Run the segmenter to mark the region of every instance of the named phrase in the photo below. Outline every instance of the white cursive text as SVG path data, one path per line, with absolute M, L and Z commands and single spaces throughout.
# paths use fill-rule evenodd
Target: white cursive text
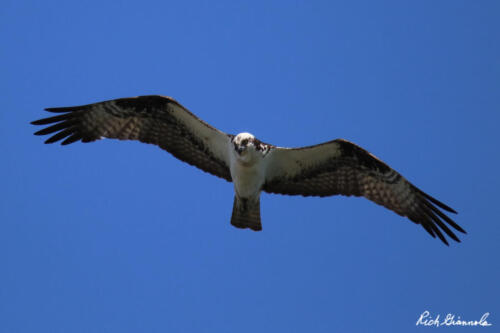
M 460 317 L 453 314 L 448 313 L 444 319 L 440 321 L 440 316 L 439 314 L 434 318 L 431 316 L 429 311 L 425 310 L 420 316 L 416 322 L 416 326 L 422 325 L 423 326 L 433 326 L 437 327 L 442 326 L 492 326 L 492 324 L 487 321 L 488 315 L 489 317 L 489 312 L 484 313 L 480 320 L 465 320 Z

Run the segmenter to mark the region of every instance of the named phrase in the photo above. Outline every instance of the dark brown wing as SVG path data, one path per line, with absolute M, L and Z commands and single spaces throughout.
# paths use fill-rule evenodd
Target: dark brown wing
M 227 152 L 227 148 L 232 136 L 215 129 L 195 116 L 177 102 L 171 98 L 162 96 L 142 96 L 138 97 L 118 99 L 80 106 L 57 108 L 48 108 L 47 111 L 62 114 L 53 117 L 41 119 L 31 123 L 35 125 L 52 125 L 35 133 L 35 135 L 55 134 L 44 142 L 51 143 L 64 139 L 62 146 L 77 141 L 90 142 L 104 138 L 110 138 L 124 140 L 136 140 L 146 143 L 154 144 L 169 152 L 179 159 L 214 175 L 231 181 Z
M 293 149 L 287 148 L 274 148 L 271 152 L 266 181 L 262 190 L 271 193 L 310 196 L 329 196 L 333 195 L 362 196 L 399 214 L 407 217 L 412 221 L 423 226 L 432 237 L 438 236 L 444 243 L 448 243 L 441 230 L 456 241 L 460 241 L 444 222 L 461 232 L 466 232 L 438 208 L 456 214 L 454 210 L 420 190 L 383 162 L 365 150 L 354 144 L 344 140 L 340 139 L 314 146 Z

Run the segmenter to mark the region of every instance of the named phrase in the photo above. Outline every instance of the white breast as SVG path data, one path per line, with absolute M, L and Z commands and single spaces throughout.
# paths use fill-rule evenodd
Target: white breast
M 265 180 L 265 169 L 264 160 L 262 159 L 262 155 L 255 151 L 249 152 L 253 155 L 248 158 L 248 162 L 242 162 L 232 148 L 230 155 L 231 156 L 230 163 L 230 170 L 236 194 L 241 198 L 248 198 L 258 196 L 260 193 L 261 188 Z

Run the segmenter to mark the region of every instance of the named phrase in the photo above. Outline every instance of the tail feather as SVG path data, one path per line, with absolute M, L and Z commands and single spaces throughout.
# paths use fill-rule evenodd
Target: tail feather
M 259 196 L 256 200 L 244 199 L 240 199 L 235 195 L 234 199 L 232 215 L 231 220 L 232 225 L 238 228 L 249 228 L 255 231 L 259 231 L 262 230 L 261 220 L 260 213 L 260 200 Z

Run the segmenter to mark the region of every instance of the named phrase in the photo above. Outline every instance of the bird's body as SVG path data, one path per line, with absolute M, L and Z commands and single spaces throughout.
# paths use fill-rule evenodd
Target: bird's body
M 53 124 L 35 133 L 39 135 L 56 133 L 45 142 L 50 143 L 64 139 L 63 146 L 77 141 L 90 142 L 104 137 L 125 140 L 136 140 L 157 145 L 181 160 L 223 179 L 234 183 L 235 195 L 231 222 L 235 227 L 261 230 L 260 205 L 261 190 L 270 193 L 321 197 L 335 195 L 362 196 L 399 214 L 422 226 L 433 237 L 438 236 L 444 243 L 448 244 L 441 230 L 454 240 L 460 241 L 444 222 L 461 232 L 466 232 L 439 209 L 454 213 L 457 212 L 420 190 L 383 162 L 365 150 L 347 141 L 339 139 L 317 145 L 298 148 L 283 148 L 261 142 L 250 133 L 227 134 L 216 129 L 198 118 L 173 99 L 161 96 L 140 96 L 140 97 L 117 99 L 83 106 L 46 109 L 62 115 L 33 121 L 35 125 Z
M 251 198 L 259 195 L 265 180 L 265 176 L 267 159 L 265 159 L 266 155 L 261 152 L 256 150 L 253 146 L 248 146 L 247 149 L 240 153 L 234 148 L 234 144 L 229 143 L 228 149 L 230 158 L 230 171 L 236 194 L 241 198 Z M 233 141 L 238 144 L 241 144 L 242 138 L 249 140 L 254 139 L 253 135 L 246 133 L 241 133 L 236 136 Z
M 230 170 L 235 191 L 235 197 L 231 222 L 234 226 L 242 228 L 249 228 L 257 231 L 262 229 L 260 218 L 260 194 L 266 179 L 267 166 L 272 154 L 268 154 L 270 149 L 256 149 L 255 138 L 252 134 L 244 132 L 235 136 L 229 146 L 230 166 Z

